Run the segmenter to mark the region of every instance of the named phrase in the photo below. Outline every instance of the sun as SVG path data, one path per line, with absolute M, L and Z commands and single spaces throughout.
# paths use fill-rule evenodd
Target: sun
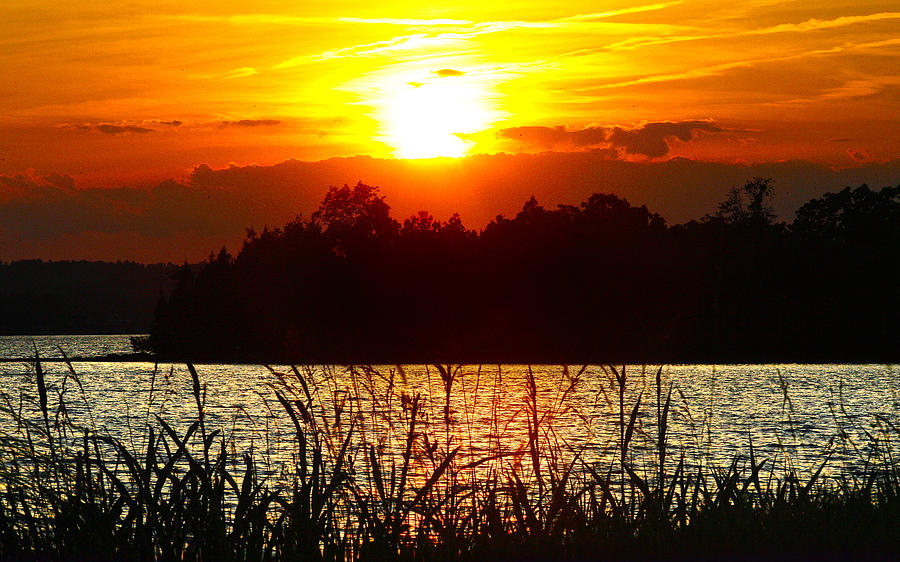
M 383 95 L 377 117 L 382 129 L 381 140 L 393 148 L 395 157 L 408 159 L 442 157 L 460 157 L 465 155 L 474 143 L 466 139 L 464 135 L 485 130 L 496 117 L 490 106 L 490 93 L 477 81 L 459 73 L 451 76 L 438 77 L 427 82 L 405 81 L 388 88 L 382 88 Z

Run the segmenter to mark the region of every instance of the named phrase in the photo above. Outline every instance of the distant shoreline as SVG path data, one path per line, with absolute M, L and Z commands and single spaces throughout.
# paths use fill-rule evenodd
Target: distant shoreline
M 427 360 L 420 358 L 408 358 L 402 361 L 368 360 L 352 360 L 286 361 L 281 358 L 272 361 L 222 358 L 218 359 L 204 358 L 189 359 L 185 358 L 162 357 L 144 353 L 130 353 L 88 357 L 40 357 L 41 363 L 136 363 L 216 365 L 409 365 L 446 363 L 468 365 L 619 365 L 665 365 L 669 366 L 690 365 L 900 365 L 900 361 L 889 361 L 859 358 L 827 359 L 793 358 L 741 360 L 736 358 L 728 359 L 724 358 L 699 360 L 661 361 L 657 360 L 627 361 L 607 361 L 591 360 L 587 361 L 557 360 L 532 361 L 509 358 L 499 361 L 474 360 L 448 361 L 444 358 Z M 34 357 L 0 358 L 0 364 L 9 363 L 33 363 Z
M 101 356 L 81 357 L 40 357 L 40 363 L 57 362 L 69 362 L 73 363 L 96 362 L 120 362 L 124 363 L 139 362 L 170 362 L 168 361 L 160 361 L 158 358 L 146 353 L 133 353 L 129 354 L 110 354 Z M 34 361 L 34 356 L 27 357 L 7 358 L 0 357 L 0 363 L 14 363 L 19 362 L 30 363 Z

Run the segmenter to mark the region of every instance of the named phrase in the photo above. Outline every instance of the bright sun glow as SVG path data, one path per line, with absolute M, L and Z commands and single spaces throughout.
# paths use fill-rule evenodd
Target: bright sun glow
M 380 102 L 379 120 L 383 131 L 382 140 L 393 148 L 395 156 L 402 158 L 463 157 L 473 143 L 465 139 L 463 135 L 487 129 L 494 118 L 489 101 L 489 93 L 477 81 L 466 76 L 440 77 L 425 83 L 405 82 L 393 88 L 384 88 L 385 97 Z

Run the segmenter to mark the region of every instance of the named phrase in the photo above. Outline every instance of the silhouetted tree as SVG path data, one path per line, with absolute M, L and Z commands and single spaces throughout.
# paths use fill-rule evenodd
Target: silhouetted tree
M 356 186 L 331 187 L 319 208 L 312 216 L 312 224 L 322 228 L 326 236 L 334 240 L 336 252 L 345 252 L 354 246 L 371 241 L 387 242 L 395 237 L 399 229 L 397 222 L 390 217 L 390 208 L 382 197 L 378 197 L 378 188 L 358 182 Z
M 833 239 L 878 244 L 897 240 L 900 235 L 900 187 L 888 187 L 873 192 L 866 184 L 854 189 L 848 187 L 837 193 L 827 193 L 818 199 L 811 200 L 798 209 L 793 225 L 794 230 L 803 234 Z
M 751 225 L 766 225 L 774 222 L 775 216 L 771 202 L 774 192 L 773 180 L 769 178 L 754 177 L 739 188 L 735 187 L 730 190 L 725 201 L 719 204 L 715 216 L 724 220 L 729 223 Z

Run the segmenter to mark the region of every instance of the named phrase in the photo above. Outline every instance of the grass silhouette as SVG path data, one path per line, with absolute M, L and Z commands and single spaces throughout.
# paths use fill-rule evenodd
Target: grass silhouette
M 0 394 L 0 559 L 193 560 L 287 560 L 686 559 L 730 556 L 889 559 L 900 547 L 900 473 L 890 445 L 899 430 L 887 418 L 878 420 L 882 434 L 867 433 L 870 442 L 857 448 L 864 469 L 829 472 L 827 457 L 808 474 L 794 468 L 787 456 L 760 459 L 753 442 L 727 466 L 712 466 L 690 458 L 691 453 L 670 431 L 677 386 L 662 379 L 662 370 L 634 374 L 632 367 L 607 367 L 608 382 L 598 400 L 615 426 L 615 438 L 606 449 L 572 442 L 554 427 L 570 412 L 568 398 L 584 380 L 585 371 L 563 367 L 555 392 L 543 392 L 531 368 L 520 381 L 478 368 L 470 377 L 451 364 L 426 369 L 428 385 L 412 385 L 403 367 L 271 368 L 272 391 L 292 429 L 288 458 L 276 460 L 237 448 L 223 427 L 213 427 L 206 412 L 206 387 L 193 365 L 188 365 L 195 415 L 182 428 L 147 410 L 146 424 L 136 440 L 127 440 L 96 426 L 80 378 L 70 362 L 60 382 L 49 380 L 36 354 L 33 364 L 35 387 L 27 392 Z M 512 384 L 521 384 L 521 404 L 500 403 L 494 398 Z M 510 442 L 508 430 L 513 420 L 524 425 L 523 442 Z M 488 420 L 473 415 L 478 400 L 490 400 Z M 87 423 L 75 422 L 74 404 L 88 412 Z M 482 426 L 490 428 L 488 443 L 479 438 Z

